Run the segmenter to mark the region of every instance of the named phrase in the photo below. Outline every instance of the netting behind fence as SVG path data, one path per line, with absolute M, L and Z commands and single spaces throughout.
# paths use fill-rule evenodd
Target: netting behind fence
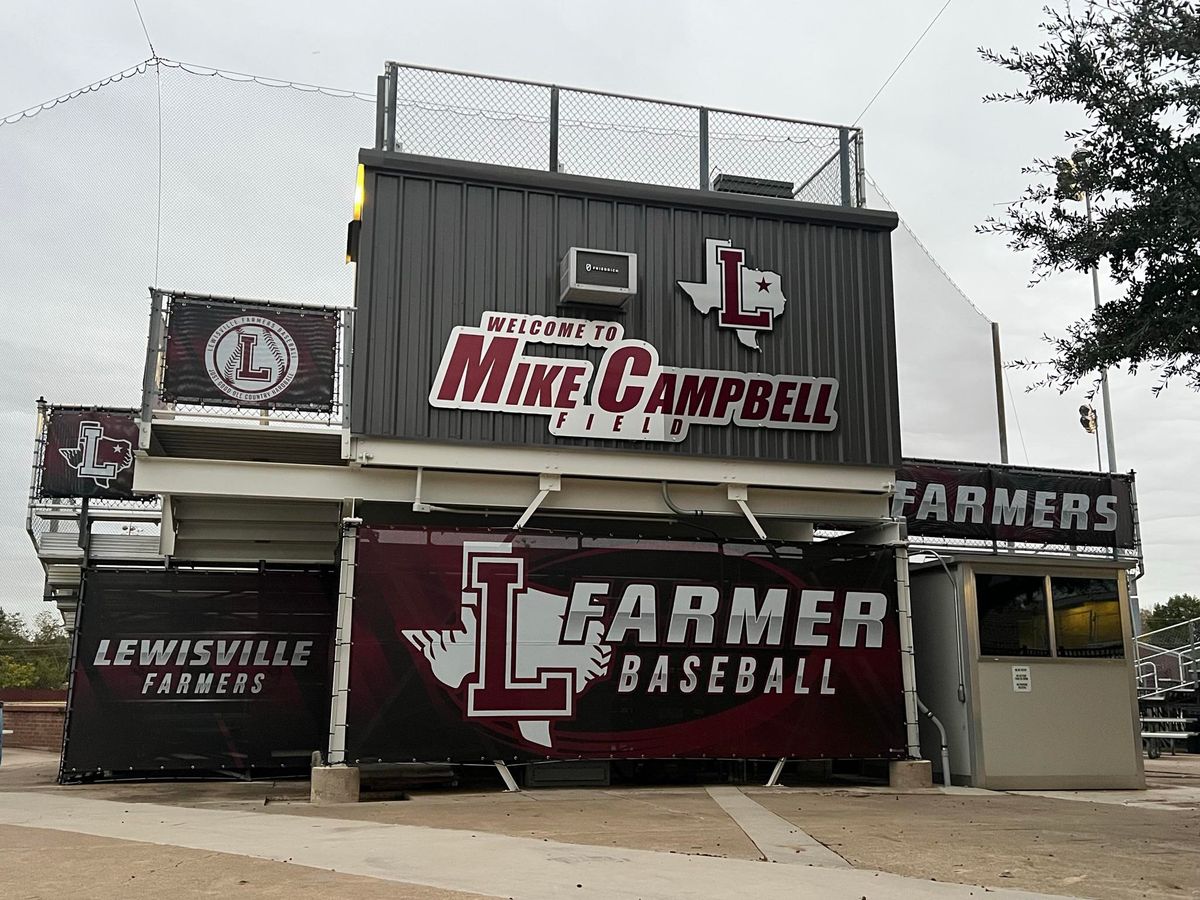
M 7 319 L 0 340 L 7 366 L 0 388 L 0 419 L 11 439 L 0 445 L 0 466 L 9 475 L 0 482 L 0 562 L 7 575 L 0 589 L 0 604 L 31 619 L 41 609 L 42 573 L 25 530 L 29 464 L 38 395 L 53 402 L 130 406 L 139 403 L 148 322 L 150 285 L 335 306 L 352 304 L 353 268 L 344 262 L 345 226 L 351 214 L 357 150 L 374 142 L 374 97 L 334 94 L 247 80 L 165 63 L 145 66 L 116 82 L 0 128 L 0 245 L 6 249 L 0 272 L 0 299 Z M 158 233 L 159 87 L 162 105 L 161 240 Z

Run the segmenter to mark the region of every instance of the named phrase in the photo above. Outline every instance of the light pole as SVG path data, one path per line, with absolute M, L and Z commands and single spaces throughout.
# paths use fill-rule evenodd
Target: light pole
M 1098 471 L 1104 471 L 1103 461 L 1101 455 L 1099 437 L 1097 426 L 1096 415 L 1094 408 L 1089 404 L 1084 404 L 1079 407 L 1080 423 L 1084 430 L 1095 436 Z
M 1056 163 L 1058 196 L 1084 202 L 1089 226 L 1093 225 L 1093 214 L 1090 193 L 1079 186 L 1077 178 L 1080 162 L 1086 161 L 1088 154 L 1084 151 L 1076 151 L 1070 159 L 1059 159 Z M 1099 371 L 1109 472 L 1115 473 L 1117 469 L 1114 431 L 1111 410 L 1111 402 L 1106 367 Z M 1091 268 L 1094 304 L 1094 309 L 1099 310 L 1101 306 L 1098 267 L 1098 263 Z
M 1117 471 L 1114 431 L 1113 426 L 1110 395 L 1106 369 L 1101 369 L 1100 376 L 1103 412 L 1104 426 L 1109 472 L 1113 473 Z M 1099 311 L 1101 304 L 1098 271 L 1098 265 L 1092 267 L 1091 271 L 1095 309 Z M 1089 192 L 1085 191 L 1084 197 L 1089 226 L 1093 221 L 1092 207 Z M 1099 439 L 1097 435 L 1097 444 Z

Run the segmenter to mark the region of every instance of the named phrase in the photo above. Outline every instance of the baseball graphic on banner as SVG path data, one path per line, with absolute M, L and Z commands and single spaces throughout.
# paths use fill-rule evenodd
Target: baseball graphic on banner
M 296 375 L 298 358 L 296 344 L 287 330 L 277 323 L 262 316 L 246 315 L 229 320 L 218 327 L 208 340 L 205 351 L 205 365 L 211 380 L 222 392 L 237 400 L 247 402 L 262 402 L 277 396 L 287 389 Z

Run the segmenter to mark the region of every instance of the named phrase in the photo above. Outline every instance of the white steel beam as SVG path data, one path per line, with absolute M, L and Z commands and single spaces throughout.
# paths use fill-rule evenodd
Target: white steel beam
M 338 602 L 334 650 L 333 690 L 331 701 L 329 736 L 326 761 L 330 765 L 344 764 L 349 693 L 349 681 L 356 556 L 357 531 L 353 501 L 346 501 L 343 507 L 345 517 L 343 521 L 339 573 Z
M 421 505 L 422 511 L 442 508 L 526 510 L 532 494 L 544 489 L 540 473 L 518 474 L 422 469 L 419 495 L 417 489 L 417 471 L 369 466 L 331 466 L 149 457 L 140 458 L 135 475 L 135 490 L 153 493 L 171 493 L 175 498 L 200 497 L 298 501 L 317 500 L 341 502 L 342 497 Z M 560 478 L 560 491 L 550 491 L 539 506 L 543 512 L 601 513 L 626 516 L 674 517 L 662 496 L 662 483 L 642 480 L 569 477 Z M 759 522 L 772 519 L 872 522 L 889 516 L 889 499 L 886 494 L 755 487 L 754 512 Z M 744 516 L 737 503 L 729 499 L 726 483 L 678 483 L 672 479 L 670 491 L 676 506 L 695 516 Z
M 603 450 L 512 447 L 354 438 L 353 459 L 364 467 L 385 466 L 414 467 L 528 474 L 557 473 L 565 476 L 700 483 L 741 483 L 746 485 L 888 494 L 893 490 L 894 469 L 879 467 L 851 466 L 740 459 L 703 459 L 662 454 Z

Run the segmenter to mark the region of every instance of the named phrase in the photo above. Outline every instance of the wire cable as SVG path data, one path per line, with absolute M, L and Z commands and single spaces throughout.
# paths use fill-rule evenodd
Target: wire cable
M 944 4 L 912 45 L 863 109 L 855 119 L 851 126 L 856 126 L 893 79 L 949 6 L 953 0 L 947 0 Z
M 133 0 L 133 4 L 143 31 L 145 37 L 151 53 L 151 59 L 158 57 L 150 37 L 146 24 L 139 6 L 137 0 Z

